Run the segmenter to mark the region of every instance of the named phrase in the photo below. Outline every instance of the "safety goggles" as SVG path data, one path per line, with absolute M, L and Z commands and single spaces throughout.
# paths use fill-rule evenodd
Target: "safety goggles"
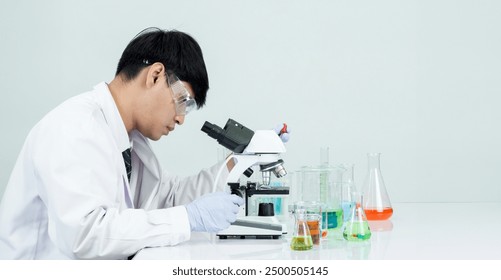
M 166 75 L 169 87 L 171 88 L 172 94 L 173 100 L 174 98 L 176 114 L 182 116 L 186 115 L 190 112 L 196 110 L 196 103 L 194 99 L 190 95 L 188 91 L 178 77 L 172 72 L 168 71 Z

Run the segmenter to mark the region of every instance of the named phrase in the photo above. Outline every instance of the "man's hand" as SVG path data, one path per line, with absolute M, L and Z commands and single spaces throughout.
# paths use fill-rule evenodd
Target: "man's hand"
M 239 206 L 243 205 L 244 201 L 241 197 L 223 192 L 216 192 L 202 196 L 185 206 L 189 217 L 190 225 L 192 231 L 218 232 L 229 227 L 232 222 L 234 222 L 239 211 Z

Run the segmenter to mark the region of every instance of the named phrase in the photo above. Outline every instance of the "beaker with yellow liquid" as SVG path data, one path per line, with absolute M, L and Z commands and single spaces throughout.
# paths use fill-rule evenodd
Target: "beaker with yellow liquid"
M 305 209 L 296 209 L 295 214 L 295 224 L 292 239 L 290 245 L 290 249 L 300 251 L 309 250 L 313 248 L 313 242 L 308 225 L 307 217 Z

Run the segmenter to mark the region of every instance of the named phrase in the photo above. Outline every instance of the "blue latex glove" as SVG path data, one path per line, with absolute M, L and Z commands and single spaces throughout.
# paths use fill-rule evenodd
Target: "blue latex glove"
M 218 232 L 229 227 L 231 223 L 235 221 L 239 208 L 244 202 L 242 198 L 236 195 L 231 195 L 224 192 L 217 192 L 213 193 L 207 194 L 198 198 L 189 204 L 185 205 L 188 215 L 192 232 L 193 231 Z
M 279 124 L 276 126 L 275 126 L 274 130 L 280 137 L 283 143 L 285 143 L 289 141 L 291 132 L 287 125 L 288 124 L 282 123 L 284 124 Z

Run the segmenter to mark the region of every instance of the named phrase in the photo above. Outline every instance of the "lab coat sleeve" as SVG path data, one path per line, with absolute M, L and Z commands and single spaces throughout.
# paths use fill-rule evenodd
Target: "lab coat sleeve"
M 127 209 L 123 207 L 124 185 L 122 173 L 123 159 L 110 137 L 101 116 L 91 116 L 84 118 L 79 114 L 73 120 L 71 114 L 63 121 L 54 120 L 39 125 L 32 140 L 38 148 L 33 148 L 33 160 L 40 182 L 40 196 L 46 205 L 48 214 L 48 231 L 50 238 L 62 253 L 71 258 L 100 259 L 122 259 L 133 254 L 142 248 L 177 244 L 190 238 L 190 228 L 186 210 L 183 206 L 166 209 L 149 210 L 141 209 Z
M 159 207 L 170 207 L 188 204 L 198 197 L 213 191 L 213 185 L 219 171 L 220 173 L 216 189 L 216 191 L 229 191 L 226 181 L 228 174 L 228 169 L 224 161 L 222 161 L 209 168 L 203 169 L 196 175 L 185 177 L 174 176 L 165 171 L 163 173 L 163 182 L 162 187 L 159 193 L 160 193 Z

